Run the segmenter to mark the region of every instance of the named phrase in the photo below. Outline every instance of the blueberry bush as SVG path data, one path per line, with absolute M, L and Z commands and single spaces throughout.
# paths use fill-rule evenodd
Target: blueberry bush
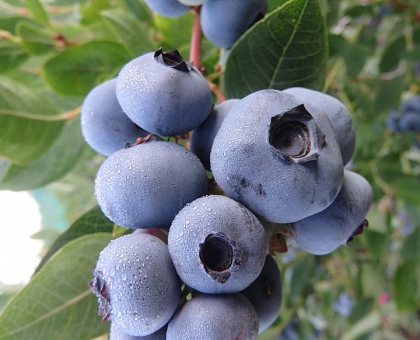
M 59 236 L 46 232 L 36 235 L 46 242 L 42 260 L 28 284 L 6 301 L 0 298 L 0 340 L 31 339 L 123 339 L 230 339 L 287 340 L 308 339 L 331 340 L 374 339 L 411 340 L 420 339 L 420 4 L 415 0 L 29 0 L 0 0 L 0 190 L 27 191 L 46 189 L 56 195 L 70 224 Z

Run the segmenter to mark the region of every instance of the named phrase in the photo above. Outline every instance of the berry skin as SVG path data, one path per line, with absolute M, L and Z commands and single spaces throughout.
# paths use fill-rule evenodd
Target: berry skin
M 399 117 L 398 122 L 399 131 L 404 132 L 420 132 L 420 110 L 418 111 L 406 111 Z
M 93 292 L 98 296 L 99 312 L 106 320 L 110 320 L 118 326 L 122 332 L 134 336 L 143 336 L 151 334 L 164 327 L 174 313 L 178 305 L 181 293 L 180 283 L 170 258 L 166 244 L 159 239 L 149 234 L 132 233 L 118 238 L 110 242 L 106 248 L 100 253 L 96 267 L 93 271 L 95 277 L 89 284 Z
M 199 127 L 194 130 L 190 140 L 190 150 L 196 154 L 203 164 L 206 169 L 210 171 L 210 153 L 213 141 L 224 119 L 230 110 L 234 105 L 240 101 L 239 99 L 229 99 L 215 106 L 207 118 Z
M 177 51 L 165 53 L 159 50 L 154 53 L 148 53 L 131 61 L 124 66 L 117 77 L 117 87 L 116 92 L 119 103 L 130 119 L 144 129 L 158 135 L 169 136 L 184 134 L 198 127 L 208 116 L 212 107 L 212 97 L 211 90 L 207 82 L 198 69 L 183 60 Z
M 341 101 L 327 94 L 310 89 L 299 87 L 295 87 L 293 88 L 289 88 L 283 91 L 283 92 L 291 94 L 303 100 L 308 110 L 312 113 L 310 107 L 312 106 L 317 107 L 326 113 L 333 127 L 337 141 L 340 147 L 344 165 L 349 162 L 353 155 L 355 147 L 355 131 L 349 111 Z
M 116 323 L 112 322 L 111 324 L 109 338 L 108 340 L 166 340 L 166 332 L 167 326 L 164 327 L 153 333 L 149 335 L 143 336 L 132 336 L 127 334 L 122 331 L 121 330 Z
M 314 117 L 306 109 L 302 102 L 292 95 L 276 90 L 261 90 L 247 96 L 233 107 L 223 122 L 214 140 L 210 156 L 211 168 L 215 179 L 220 188 L 231 198 L 243 204 L 256 214 L 268 221 L 276 223 L 290 223 L 322 211 L 335 199 L 341 187 L 343 179 L 343 165 L 340 150 L 327 115 L 320 110 Z
M 207 193 L 207 179 L 205 170 L 198 158 L 191 152 L 180 145 L 160 140 L 151 139 L 138 145 L 118 151 L 105 160 L 98 171 L 95 181 L 95 196 L 103 212 L 111 221 L 128 228 L 168 228 L 176 214 L 182 209 L 184 205 Z
M 418 96 L 414 96 L 408 100 L 403 103 L 401 111 L 402 115 L 407 112 L 411 111 L 418 112 L 416 113 L 420 114 L 420 96 L 416 95 Z
M 264 16 L 267 11 L 268 5 L 268 0 L 210 0 L 203 4 L 201 11 L 201 25 L 203 33 L 208 40 L 215 45 L 221 48 L 230 48 L 253 24 Z
M 240 294 L 232 294 L 214 295 L 200 294 L 185 303 L 175 314 L 168 325 L 167 336 L 167 340 L 193 340 L 200 339 L 223 340 L 231 339 L 252 340 L 257 339 L 258 329 L 258 317 L 255 310 L 252 305 L 245 297 Z
M 210 0 L 177 0 L 181 3 L 187 6 L 196 6 L 201 5 Z
M 279 314 L 282 300 L 282 289 L 281 274 L 277 263 L 271 255 L 267 255 L 263 269 L 257 279 L 241 293 L 243 295 L 250 301 L 256 310 L 259 320 L 259 333 L 261 333 L 271 325 L 275 321 Z
M 344 177 L 344 182 L 339 194 L 331 205 L 323 211 L 302 220 L 288 225 L 289 229 L 298 245 L 306 252 L 317 255 L 322 255 L 330 253 L 336 249 L 341 245 L 345 245 L 355 234 L 360 233 L 365 226 L 365 219 L 371 205 L 373 196 L 370 184 L 360 175 L 351 171 L 345 170 Z
M 123 149 L 126 143 L 134 143 L 138 137 L 144 137 L 149 133 L 139 127 L 126 116 L 118 102 L 116 95 L 116 78 L 113 78 L 93 88 L 86 97 L 83 103 L 81 113 L 81 127 L 83 136 L 85 140 L 94 150 L 103 155 L 108 156 L 119 150 Z
M 267 245 L 265 230 L 260 222 L 250 211 L 240 204 L 224 196 L 210 195 L 198 199 L 187 205 L 177 214 L 170 227 L 168 237 L 168 246 L 172 260 L 179 276 L 185 284 L 194 289 L 204 293 L 214 294 L 239 292 L 244 289 L 254 281 L 260 273 L 264 264 Z
M 160 15 L 166 17 L 177 17 L 181 16 L 185 14 L 189 11 L 189 7 L 184 5 L 177 0 L 145 0 L 146 4 L 148 5 L 151 10 Z

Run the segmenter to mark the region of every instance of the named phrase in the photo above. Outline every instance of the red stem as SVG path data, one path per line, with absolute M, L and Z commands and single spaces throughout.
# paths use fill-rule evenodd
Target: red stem
M 191 39 L 190 58 L 189 58 L 192 63 L 193 61 L 194 66 L 201 71 L 202 67 L 201 56 L 201 33 L 200 14 L 201 6 L 194 6 L 192 8 L 194 15 L 194 21 L 192 34 Z

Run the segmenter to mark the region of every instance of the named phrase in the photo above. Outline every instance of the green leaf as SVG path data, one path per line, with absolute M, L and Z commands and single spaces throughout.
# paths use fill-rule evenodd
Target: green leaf
M 377 297 L 380 293 L 385 291 L 384 284 L 385 276 L 382 267 L 378 266 L 377 263 L 366 262 L 361 265 L 361 283 L 363 291 L 363 296 L 368 296 Z
M 100 208 L 96 206 L 76 220 L 64 233 L 60 235 L 52 245 L 41 261 L 37 268 L 35 272 L 38 272 L 53 255 L 60 249 L 68 243 L 73 240 L 82 236 L 91 234 L 100 233 L 112 233 L 115 224 L 105 217 Z
M 68 172 L 76 163 L 86 145 L 81 134 L 80 119 L 76 117 L 65 125 L 58 137 L 47 151 L 33 163 L 26 167 L 15 165 L 10 166 L 6 175 L 0 180 L 0 190 L 13 190 L 17 191 L 24 190 L 30 190 L 47 184 L 60 178 Z
M 49 18 L 47 13 L 43 6 L 43 4 L 38 0 L 25 0 L 25 3 L 26 7 L 30 12 L 35 20 L 36 21 L 42 24 L 48 25 L 49 23 Z
M 372 257 L 372 258 L 376 260 L 380 260 L 387 250 L 389 246 L 390 241 L 390 237 L 387 237 L 387 235 L 383 233 L 382 233 L 368 229 L 364 231 L 365 237 L 367 241 L 369 249 L 369 253 Z
M 361 44 L 355 43 L 346 43 L 342 51 L 342 55 L 346 64 L 347 74 L 350 78 L 354 78 L 361 72 L 369 56 L 369 49 L 365 46 Z
M 109 28 L 113 31 L 119 42 L 125 46 L 126 50 L 131 52 L 131 57 L 133 58 L 149 52 L 152 52 L 156 50 L 154 43 L 149 39 L 149 33 L 139 22 L 135 17 L 115 10 L 108 10 L 106 11 L 102 11 L 101 14 Z
M 0 76 L 0 155 L 7 158 L 16 164 L 23 165 L 27 165 L 34 161 L 44 153 L 51 145 L 58 136 L 63 125 L 63 122 L 57 114 L 57 108 L 39 92 L 36 89 L 27 87 L 12 80 L 4 76 Z
M 408 235 L 405 239 L 401 250 L 401 254 L 402 258 L 406 261 L 415 260 L 420 260 L 420 228 L 417 228 L 414 232 Z
M 0 39 L 0 73 L 10 70 L 19 66 L 29 58 L 29 54 L 23 49 L 21 44 L 3 39 Z
M 385 72 L 389 72 L 398 67 L 399 62 L 406 48 L 405 37 L 401 36 L 389 45 L 387 47 L 384 51 L 379 65 L 380 72 L 384 73 Z
M 34 54 L 43 54 L 54 50 L 56 45 L 56 41 L 44 30 L 34 25 L 24 22 L 20 22 L 17 27 L 17 32 L 22 40 L 22 45 L 29 51 Z
M 122 4 L 123 8 L 124 6 L 128 12 L 132 14 L 139 20 L 143 22 L 151 23 L 153 18 L 152 13 L 148 6 L 144 1 L 134 0 L 120 0 Z
M 115 75 L 124 64 L 130 60 L 130 58 L 122 44 L 113 42 L 99 41 L 93 41 L 82 45 L 71 47 L 52 58 L 44 65 L 43 72 L 46 80 L 53 89 L 64 95 L 84 96 L 96 85 L 104 79 L 99 78 L 109 75 Z
M 97 315 L 97 299 L 88 287 L 88 283 L 92 277 L 91 271 L 95 266 L 99 253 L 111 240 L 111 234 L 99 234 L 82 236 L 69 243 L 59 251 L 29 283 L 15 296 L 9 302 L 0 317 L 0 340 L 40 339 L 81 340 L 88 340 L 106 333 L 110 324 L 100 322 L 101 318 Z
M 295 300 L 300 296 L 307 285 L 310 279 L 314 273 L 315 267 L 315 257 L 309 254 L 305 254 L 301 257 L 294 263 L 294 265 L 290 282 L 290 291 L 287 297 L 290 305 L 293 305 Z
M 393 296 L 397 305 L 397 308 L 401 311 L 406 310 L 410 310 L 414 311 L 418 306 L 420 301 L 418 293 L 418 289 L 420 282 L 419 278 L 420 276 L 420 270 L 417 259 L 412 261 L 406 261 L 399 265 L 394 275 L 393 280 Z
M 289 87 L 298 86 L 321 90 L 325 81 L 328 48 L 327 43 L 327 31 L 324 19 L 318 1 L 310 0 L 292 0 L 268 15 L 262 20 L 257 23 L 241 37 L 233 47 L 230 55 L 227 61 L 225 77 L 225 90 L 228 98 L 241 98 L 253 92 L 263 89 L 284 89 Z
M 154 16 L 154 23 L 156 27 L 162 35 L 162 41 L 160 41 L 160 45 L 163 49 L 168 50 L 178 49 L 186 44 L 189 47 L 194 19 L 193 13 L 187 13 L 177 18 L 170 18 L 157 15 Z M 188 59 L 188 55 L 185 55 L 183 59 Z
M 361 336 L 370 332 L 380 327 L 381 323 L 381 317 L 379 313 L 374 311 L 367 315 L 349 328 L 339 339 L 346 340 L 355 340 L 360 339 Z
M 394 109 L 398 107 L 400 102 L 400 96 L 403 91 L 403 89 L 406 85 L 404 81 L 404 75 L 401 75 L 388 80 L 383 80 L 379 85 L 379 90 L 375 99 L 374 104 L 374 110 L 378 113 L 383 111 L 387 111 L 391 109 Z

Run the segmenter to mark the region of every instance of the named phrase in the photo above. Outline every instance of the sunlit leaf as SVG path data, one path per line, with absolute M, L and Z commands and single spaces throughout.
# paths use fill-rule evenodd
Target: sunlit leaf
M 227 98 L 241 98 L 253 92 L 263 89 L 284 89 L 288 87 L 298 86 L 321 90 L 325 81 L 327 56 L 328 51 L 327 42 L 327 30 L 318 1 L 306 0 L 294 0 L 288 2 L 278 9 L 272 12 L 256 24 L 243 35 L 233 47 L 227 62 L 225 78 L 226 83 L 225 87 Z
M 97 314 L 97 299 L 88 287 L 88 283 L 92 277 L 91 271 L 95 266 L 99 253 L 111 240 L 111 234 L 98 233 L 81 237 L 69 243 L 56 253 L 37 275 L 15 296 L 9 302 L 0 316 L 0 340 L 42 339 L 79 340 L 91 339 L 107 332 L 109 324 L 101 322 L 101 318 Z

